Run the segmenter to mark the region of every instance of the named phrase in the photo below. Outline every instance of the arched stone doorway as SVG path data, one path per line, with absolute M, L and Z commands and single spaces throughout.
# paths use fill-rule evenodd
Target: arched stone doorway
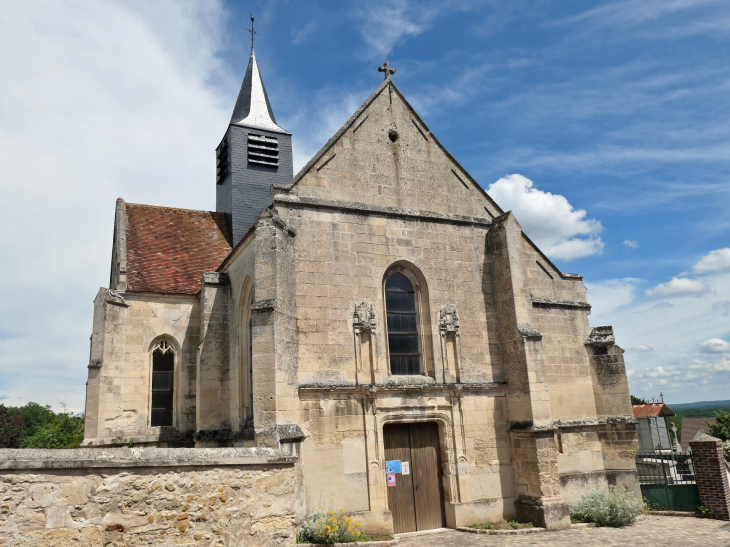
M 383 428 L 383 442 L 386 465 L 386 477 L 388 506 L 392 514 L 395 533 L 413 532 L 443 527 L 445 523 L 444 497 L 442 471 L 442 458 L 438 424 L 432 420 L 420 422 L 405 422 L 385 424 Z

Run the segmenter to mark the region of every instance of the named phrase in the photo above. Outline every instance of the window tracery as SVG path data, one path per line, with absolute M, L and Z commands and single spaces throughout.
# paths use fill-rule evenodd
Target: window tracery
M 173 425 L 174 402 L 174 382 L 176 351 L 167 339 L 161 339 L 152 350 L 152 370 L 150 426 L 155 427 Z

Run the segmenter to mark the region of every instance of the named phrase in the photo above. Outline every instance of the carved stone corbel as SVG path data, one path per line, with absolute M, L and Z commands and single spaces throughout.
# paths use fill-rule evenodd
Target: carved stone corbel
M 353 330 L 355 338 L 356 362 L 356 382 L 360 384 L 373 382 L 377 370 L 375 348 L 377 325 L 373 304 L 362 301 L 354 306 L 353 317 Z M 365 346 L 365 355 L 363 355 L 363 346 Z
M 448 383 L 459 382 L 460 340 L 460 321 L 456 307 L 452 304 L 441 304 L 439 307 L 439 328 L 441 343 L 443 370 L 443 382 Z
M 439 327 L 442 337 L 446 336 L 447 333 L 452 332 L 458 337 L 460 333 L 460 325 L 457 311 L 454 305 L 450 304 L 444 304 L 439 306 Z

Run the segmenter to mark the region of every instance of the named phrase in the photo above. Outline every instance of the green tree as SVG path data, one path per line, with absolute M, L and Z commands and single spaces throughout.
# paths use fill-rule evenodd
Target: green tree
M 30 402 L 22 407 L 10 408 L 9 411 L 19 418 L 26 426 L 20 442 L 20 448 L 47 448 L 51 449 L 74 448 L 78 447 L 83 440 L 84 428 L 84 416 L 75 416 L 71 413 L 64 410 L 58 413 L 54 413 L 49 405 L 44 406 L 34 402 Z
M 19 414 L 25 424 L 26 428 L 23 437 L 26 439 L 33 436 L 41 429 L 54 421 L 56 415 L 51 409 L 50 405 L 43 406 L 34 402 L 30 402 L 21 407 L 12 408 L 11 410 Z
M 23 436 L 23 432 L 25 428 L 25 424 L 19 414 L 8 409 L 4 405 L 0 404 L 0 448 L 19 448 Z
M 631 403 L 633 405 L 639 405 L 648 404 L 646 400 L 641 398 L 630 395 Z
M 713 424 L 706 421 L 710 435 L 718 438 L 724 441 L 730 440 L 730 414 L 722 411 L 717 411 L 715 415 L 715 423 Z

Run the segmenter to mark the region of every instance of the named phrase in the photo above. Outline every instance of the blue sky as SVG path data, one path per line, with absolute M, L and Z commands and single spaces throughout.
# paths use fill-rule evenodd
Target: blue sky
M 302 167 L 382 80 L 376 68 L 387 58 L 397 70 L 393 79 L 441 142 L 505 209 L 512 209 L 522 225 L 563 271 L 583 273 L 593 307 L 591 325 L 613 324 L 626 359 L 632 394 L 652 396 L 663 392 L 669 403 L 730 398 L 730 126 L 727 97 L 730 90 L 730 4 L 717 0 L 439 2 L 398 0 L 349 2 L 204 2 L 161 0 L 154 3 L 41 0 L 13 5 L 0 13 L 0 124 L 0 283 L 5 293 L 0 312 L 0 398 L 8 405 L 32 400 L 82 410 L 94 294 L 108 283 L 114 200 L 203 209 L 214 209 L 214 150 L 225 129 L 248 60 L 250 12 L 256 12 L 256 55 L 279 124 L 294 133 L 295 169 Z

